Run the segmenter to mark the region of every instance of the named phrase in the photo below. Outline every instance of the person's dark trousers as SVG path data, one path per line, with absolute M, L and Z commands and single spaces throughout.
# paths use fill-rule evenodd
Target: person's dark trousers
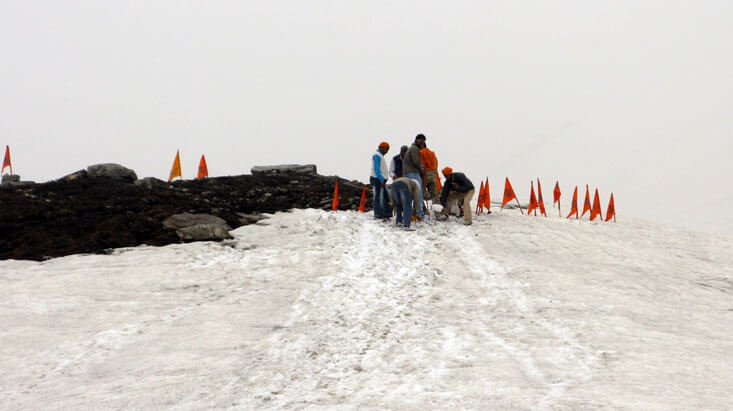
M 402 225 L 405 227 L 410 227 L 412 212 L 412 197 L 407 186 L 404 182 L 396 182 L 391 185 L 392 191 L 392 195 L 394 203 L 394 207 L 396 212 L 396 225 Z
M 392 216 L 392 212 L 391 208 L 389 204 L 389 195 L 387 191 L 386 187 L 381 187 L 379 179 L 375 177 L 370 177 L 370 182 L 372 186 L 373 190 L 373 204 L 374 214 L 375 218 L 387 218 Z

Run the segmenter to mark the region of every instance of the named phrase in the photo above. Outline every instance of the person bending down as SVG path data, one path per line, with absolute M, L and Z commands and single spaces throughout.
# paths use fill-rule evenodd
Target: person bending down
M 446 167 L 441 171 L 446 178 L 440 197 L 441 204 L 444 208 L 440 213 L 439 218 L 444 221 L 448 218 L 450 208 L 460 200 L 464 201 L 463 202 L 464 225 L 468 225 L 472 224 L 472 215 L 470 202 L 475 192 L 475 188 L 472 182 L 466 177 L 464 173 L 454 172 L 450 167 Z
M 405 177 L 400 177 L 394 180 L 391 189 L 396 215 L 395 222 L 397 226 L 401 226 L 406 230 L 412 231 L 415 229 L 410 227 L 411 219 L 416 206 L 419 206 L 420 196 L 420 186 L 415 180 Z

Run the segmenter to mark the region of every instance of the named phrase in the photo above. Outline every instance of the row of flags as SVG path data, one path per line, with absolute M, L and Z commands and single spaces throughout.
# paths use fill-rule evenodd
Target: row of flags
M 575 187 L 571 204 L 571 211 L 566 218 L 575 215 L 576 219 L 582 218 L 586 213 L 590 211 L 590 220 L 592 221 L 597 217 L 603 220 L 598 190 L 599 189 L 595 189 L 594 199 L 591 205 L 588 185 L 586 185 L 586 193 L 583 210 L 582 214 L 579 215 L 577 196 L 578 198 L 578 186 Z M 536 217 L 538 208 L 541 215 L 547 216 L 544 204 L 541 185 L 539 178 L 537 180 L 537 195 L 535 195 L 534 182 L 531 182 L 530 202 L 528 208 L 528 215 L 534 214 Z M 483 214 L 484 206 L 489 211 L 491 203 L 490 198 L 489 181 L 487 176 L 486 180 L 481 182 L 475 214 L 479 215 Z M 501 209 L 510 201 L 515 200 L 519 206 L 519 210 L 523 214 L 521 205 L 507 177 L 505 180 L 505 186 Z M 612 219 L 616 222 L 614 198 L 612 192 L 611 194 L 606 213 L 606 217 L 605 221 Z M 556 182 L 553 192 L 553 208 L 556 203 L 561 218 L 562 216 L 560 205 L 561 191 L 559 187 L 559 182 Z M 332 210 L 336 211 L 339 204 L 338 195 L 338 180 L 336 180 L 332 205 Z M 366 201 L 366 186 L 364 186 L 359 207 L 359 211 L 364 212 Z
M 599 195 L 596 187 L 593 200 L 591 204 L 589 188 L 586 184 L 586 193 L 582 212 L 579 216 L 578 199 L 578 186 L 575 187 L 571 203 L 571 210 L 566 219 L 575 215 L 576 219 L 582 218 L 589 211 L 591 221 L 598 217 L 603 220 Z M 528 212 L 529 216 L 532 211 L 536 217 L 538 208 L 541 215 L 547 216 L 544 204 L 540 180 L 537 178 L 537 195 L 535 195 L 534 184 L 532 180 Z M 482 215 L 485 208 L 490 211 L 490 199 L 489 182 L 488 178 L 481 182 L 475 215 Z M 519 206 L 519 210 L 523 214 L 521 206 L 508 178 L 506 178 L 504 192 L 501 208 L 514 199 Z M 177 150 L 168 181 L 172 181 L 176 177 L 182 177 L 179 149 Z M 197 179 L 208 177 L 208 169 L 204 155 L 202 154 L 198 168 Z M 605 221 L 609 221 L 612 217 L 616 222 L 614 197 L 612 192 L 611 194 L 606 213 Z M 11 175 L 13 175 L 9 146 L 6 147 L 2 168 L 0 174 L 9 166 Z M 561 217 L 560 200 L 561 192 L 557 181 L 553 190 L 553 207 L 556 203 Z M 339 204 L 338 195 L 338 180 L 336 180 L 332 205 L 332 209 L 336 211 Z M 366 201 L 366 185 L 362 192 L 359 211 L 364 212 Z
M 179 149 L 177 152 L 173 164 L 169 177 L 168 182 L 172 181 L 176 177 L 182 177 L 180 160 Z M 198 167 L 197 179 L 208 177 L 208 170 L 206 161 L 204 155 L 202 155 Z
M 578 186 L 575 187 L 571 203 L 571 210 L 566 219 L 574 215 L 577 219 L 582 218 L 586 213 L 590 211 L 590 220 L 592 221 L 597 217 L 603 220 L 601 209 L 601 204 L 597 187 L 595 190 L 594 198 L 592 204 L 590 200 L 590 191 L 587 184 L 583 211 L 579 216 L 578 201 Z M 534 211 L 534 215 L 537 216 L 537 209 L 539 209 L 541 215 L 547 216 L 545 209 L 543 200 L 540 180 L 537 178 L 538 196 L 535 195 L 534 182 L 531 182 L 530 202 L 528 208 L 528 216 Z M 508 178 L 505 178 L 505 185 L 504 194 L 501 209 L 512 200 L 519 202 Z M 616 221 L 614 200 L 613 193 L 611 194 L 606 213 L 606 221 L 612 220 Z M 556 203 L 561 217 L 562 217 L 560 202 L 561 192 L 557 181 L 553 191 L 553 207 Z M 520 212 L 522 211 L 520 205 Z
M 179 151 L 177 150 L 176 156 L 169 176 L 169 182 L 173 180 L 176 177 L 182 177 Z M 197 179 L 208 177 L 208 170 L 204 154 L 202 156 L 199 165 L 198 170 Z M 4 171 L 6 167 L 10 167 L 10 174 L 13 175 L 9 146 L 6 147 L 2 168 L 0 171 L 0 175 Z

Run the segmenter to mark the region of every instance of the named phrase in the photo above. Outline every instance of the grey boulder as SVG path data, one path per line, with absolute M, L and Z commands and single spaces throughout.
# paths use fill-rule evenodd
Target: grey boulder
M 163 227 L 167 229 L 175 229 L 178 237 L 181 241 L 205 241 L 210 240 L 217 241 L 234 238 L 229 233 L 231 227 L 222 218 L 207 214 L 199 214 L 184 213 L 180 214 L 176 214 L 170 217 L 163 222 Z
M 287 164 L 285 165 L 259 166 L 255 166 L 251 168 L 251 174 L 282 174 L 286 173 L 309 174 L 316 174 L 316 165 L 314 164 L 301 165 L 295 164 Z
M 90 177 L 108 177 L 117 180 L 132 182 L 138 179 L 135 171 L 118 164 L 107 163 L 105 164 L 100 164 L 92 165 L 87 167 L 87 172 Z
M 19 183 L 20 181 L 20 176 L 16 174 L 3 174 L 1 178 L 1 183 L 6 184 L 15 183 Z

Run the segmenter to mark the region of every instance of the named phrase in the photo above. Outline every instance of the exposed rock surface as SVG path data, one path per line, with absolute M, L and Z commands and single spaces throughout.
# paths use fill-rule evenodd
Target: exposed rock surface
M 38 260 L 78 253 L 99 253 L 114 248 L 141 245 L 162 245 L 181 242 L 180 236 L 175 228 L 166 228 L 163 222 L 171 216 L 184 213 L 207 214 L 221 218 L 232 228 L 254 223 L 262 218 L 261 214 L 300 208 L 331 209 L 335 181 L 337 177 L 295 173 L 261 174 L 174 181 L 170 183 L 158 179 L 148 178 L 130 183 L 109 177 L 92 177 L 88 171 L 83 170 L 58 180 L 41 184 L 20 185 L 0 185 L 0 259 L 27 259 Z M 363 183 L 339 178 L 339 210 L 357 210 L 361 196 Z M 367 207 L 371 208 L 371 194 L 367 191 Z
M 232 238 L 229 232 L 231 228 L 223 219 L 209 214 L 199 214 L 184 213 L 180 214 L 176 214 L 163 221 L 163 227 L 167 229 L 175 229 L 177 235 L 180 240 L 185 241 L 222 240 Z
M 62 177 L 58 180 L 71 181 L 72 181 L 76 179 L 88 176 L 88 174 L 87 170 L 80 170 Z

